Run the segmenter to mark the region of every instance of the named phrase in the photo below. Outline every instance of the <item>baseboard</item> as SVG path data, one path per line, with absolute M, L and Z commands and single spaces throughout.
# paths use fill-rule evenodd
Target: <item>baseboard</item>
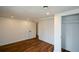
M 70 51 L 63 48 L 62 49 L 61 48 L 62 52 L 70 52 Z
M 37 39 L 35 38 L 37 37 L 33 38 L 22 40 L 11 43 L 5 44 L 0 46 L 0 47 L 3 46 L 11 45 L 17 43 L 24 41 L 27 41 L 31 39 Z
M 55 45 L 52 43 L 48 42 L 44 40 L 38 39 L 40 40 L 52 45 Z

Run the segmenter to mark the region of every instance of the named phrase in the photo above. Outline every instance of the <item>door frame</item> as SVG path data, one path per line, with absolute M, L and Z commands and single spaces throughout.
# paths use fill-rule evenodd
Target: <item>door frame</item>
M 57 14 L 54 15 L 54 52 L 61 52 L 61 38 L 62 40 L 61 35 L 61 28 L 62 20 L 62 16 L 65 16 L 75 14 L 79 13 L 79 9 L 74 9 L 76 10 L 72 10 L 61 13 Z

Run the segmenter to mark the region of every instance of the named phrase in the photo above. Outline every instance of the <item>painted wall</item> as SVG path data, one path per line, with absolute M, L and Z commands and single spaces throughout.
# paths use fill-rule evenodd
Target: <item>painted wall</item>
M 54 45 L 55 43 L 54 47 L 55 45 L 55 50 L 53 51 L 58 52 L 62 51 L 61 50 L 61 39 L 62 41 L 61 34 L 61 25 L 62 21 L 60 20 L 62 20 L 62 16 L 70 15 L 74 14 L 79 13 L 79 9 L 75 9 L 75 10 L 66 11 L 62 13 L 59 13 L 54 15 Z M 58 29 L 60 30 L 57 30 Z
M 79 46 L 78 48 L 79 42 L 79 14 L 73 14 L 75 15 L 63 16 L 62 19 L 62 48 L 63 48 L 70 51 L 75 52 L 79 52 Z
M 54 18 L 54 52 L 61 52 L 61 17 L 59 15 L 55 15 Z
M 19 41 L 32 38 L 36 37 L 36 24 L 34 22 L 23 20 L 14 19 L 6 18 L 1 18 L 0 16 L 0 45 L 3 45 L 11 43 L 18 41 Z
M 47 18 L 41 18 L 42 21 L 39 21 L 38 26 L 38 31 L 39 39 L 49 43 L 52 44 L 54 44 L 54 22 L 53 24 L 54 20 L 53 22 L 53 17 L 49 17 Z

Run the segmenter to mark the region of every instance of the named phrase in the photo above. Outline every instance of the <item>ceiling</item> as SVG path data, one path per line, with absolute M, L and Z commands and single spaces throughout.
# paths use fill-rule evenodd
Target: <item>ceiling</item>
M 57 13 L 60 13 L 66 11 L 75 9 L 79 8 L 79 6 L 50 6 L 46 9 L 43 8 L 43 6 L 0 6 L 0 17 L 11 17 L 19 19 L 30 19 L 35 20 L 36 19 L 37 21 L 38 18 L 49 17 L 47 16 L 52 16 Z

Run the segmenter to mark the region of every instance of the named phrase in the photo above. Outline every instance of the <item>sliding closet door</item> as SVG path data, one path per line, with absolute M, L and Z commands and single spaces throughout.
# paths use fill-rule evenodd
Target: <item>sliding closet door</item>
M 78 48 L 79 42 L 79 14 L 73 14 L 75 15 L 63 16 L 62 19 L 62 48 L 63 48 L 70 51 L 75 52 L 79 52 L 79 46 Z

